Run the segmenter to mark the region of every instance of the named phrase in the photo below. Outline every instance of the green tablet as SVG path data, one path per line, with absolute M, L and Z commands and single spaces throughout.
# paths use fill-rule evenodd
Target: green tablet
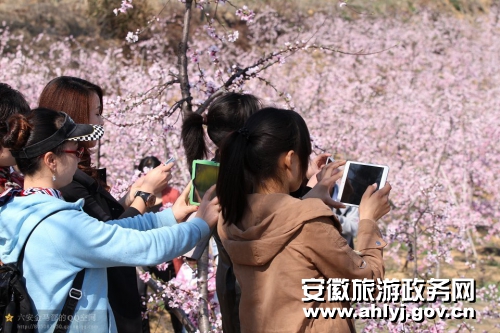
M 194 160 L 192 166 L 192 183 L 189 200 L 191 205 L 200 205 L 201 201 L 207 190 L 217 182 L 218 173 L 219 169 L 219 163 L 211 161 L 205 160 Z

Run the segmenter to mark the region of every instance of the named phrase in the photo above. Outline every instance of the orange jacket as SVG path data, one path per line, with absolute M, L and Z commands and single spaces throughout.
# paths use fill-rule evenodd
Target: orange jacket
M 224 225 L 221 216 L 218 225 L 218 231 L 223 243 L 233 262 L 235 274 L 242 290 L 239 312 L 242 332 L 271 333 L 284 332 L 355 332 L 353 320 L 338 319 L 326 319 L 320 316 L 316 319 L 306 319 L 303 308 L 330 307 L 350 307 L 349 302 L 303 302 L 304 294 L 302 287 L 302 279 L 316 278 L 325 279 L 325 290 L 328 278 L 367 279 L 384 278 L 383 248 L 386 244 L 375 222 L 370 220 L 360 220 L 356 247 L 361 255 L 352 250 L 340 233 L 341 226 L 331 209 L 318 199 L 299 200 L 285 194 L 250 194 L 248 206 L 240 225 Z

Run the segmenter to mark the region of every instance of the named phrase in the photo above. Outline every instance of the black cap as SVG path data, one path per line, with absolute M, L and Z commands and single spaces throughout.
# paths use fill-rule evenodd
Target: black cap
M 62 112 L 58 112 L 66 117 L 63 126 L 56 131 L 53 135 L 41 141 L 26 147 L 21 150 L 16 150 L 18 151 L 11 150 L 11 153 L 14 158 L 31 158 L 39 156 L 57 147 L 65 141 L 95 141 L 101 138 L 104 133 L 103 127 L 100 125 L 77 124 L 66 114 Z

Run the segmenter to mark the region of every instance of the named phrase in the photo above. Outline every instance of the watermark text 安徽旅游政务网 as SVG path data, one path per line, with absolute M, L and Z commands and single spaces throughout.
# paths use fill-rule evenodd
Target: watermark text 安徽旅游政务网
M 317 302 L 321 303 L 334 302 L 344 302 L 373 303 L 368 306 L 359 308 L 329 307 L 303 307 L 304 315 L 308 318 L 317 318 L 321 316 L 325 318 L 386 319 L 392 322 L 404 322 L 409 319 L 413 321 L 421 322 L 426 319 L 473 319 L 477 316 L 474 308 L 448 307 L 441 306 L 437 303 L 475 302 L 475 280 L 467 278 L 445 279 L 437 279 L 433 278 L 426 280 L 416 278 L 399 280 L 395 279 L 355 279 L 351 280 L 337 278 L 323 279 L 313 278 L 311 279 L 302 279 L 302 287 L 304 294 L 302 301 L 306 303 Z M 421 307 L 406 307 L 411 303 L 428 303 L 435 306 Z

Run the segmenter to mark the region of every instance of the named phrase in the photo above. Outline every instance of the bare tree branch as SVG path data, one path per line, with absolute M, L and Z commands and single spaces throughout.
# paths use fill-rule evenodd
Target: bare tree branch
M 325 50 L 346 55 L 364 56 L 376 54 L 384 52 L 396 46 L 395 45 L 382 50 L 371 52 L 364 52 L 363 50 L 356 52 L 343 51 L 334 47 L 314 44 L 311 45 L 307 44 L 302 45 L 295 45 L 279 51 L 271 53 L 265 57 L 261 58 L 256 62 L 244 68 L 237 68 L 235 73 L 233 73 L 225 83 L 201 105 L 200 105 L 196 111 L 199 114 L 203 113 L 213 100 L 225 92 L 238 78 L 242 77 L 243 80 L 248 80 L 255 77 L 259 73 L 279 62 L 279 56 L 289 56 L 301 50 L 316 49 L 324 51 Z M 247 73 L 251 69 L 261 66 L 263 67 L 258 69 L 251 74 Z
M 173 104 L 168 111 L 164 111 L 157 114 L 145 115 L 139 120 L 135 122 L 131 123 L 132 122 L 126 123 L 117 123 L 113 121 L 108 118 L 104 118 L 104 120 L 116 126 L 121 127 L 129 127 L 137 125 L 146 123 L 148 121 L 159 121 L 164 117 L 168 117 L 172 115 L 177 109 L 181 108 L 182 103 L 186 101 L 185 99 L 181 99 Z M 137 102 L 133 107 L 139 105 Z M 190 101 L 192 97 L 189 97 Z M 142 101 L 149 99 L 148 98 Z
M 187 53 L 188 43 L 190 24 L 192 13 L 192 0 L 186 0 L 185 5 L 184 23 L 183 30 L 182 39 L 178 47 L 178 57 L 179 75 L 182 97 L 184 101 L 182 105 L 182 111 L 184 117 L 192 112 L 192 107 L 188 71 L 187 67 L 188 65 Z

